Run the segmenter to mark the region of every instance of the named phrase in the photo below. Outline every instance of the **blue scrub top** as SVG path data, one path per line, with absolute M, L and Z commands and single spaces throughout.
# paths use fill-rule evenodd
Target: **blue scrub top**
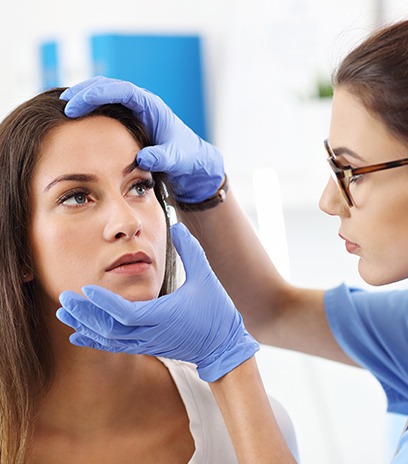
M 387 410 L 390 412 L 408 415 L 408 291 L 401 290 L 382 292 L 370 292 L 341 285 L 325 292 L 325 305 L 328 322 L 337 341 L 342 348 L 355 362 L 369 370 L 378 380 L 384 389 L 387 399 Z M 391 464 L 408 464 L 408 430 L 401 437 L 398 451 Z

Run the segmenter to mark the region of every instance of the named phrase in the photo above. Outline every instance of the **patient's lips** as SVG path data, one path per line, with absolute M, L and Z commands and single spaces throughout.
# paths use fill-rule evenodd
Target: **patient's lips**
M 148 255 L 143 252 L 139 252 L 134 254 L 126 254 L 122 256 L 111 264 L 106 270 L 106 272 L 111 272 L 121 274 L 135 275 L 140 274 L 150 269 L 152 263 L 152 259 Z

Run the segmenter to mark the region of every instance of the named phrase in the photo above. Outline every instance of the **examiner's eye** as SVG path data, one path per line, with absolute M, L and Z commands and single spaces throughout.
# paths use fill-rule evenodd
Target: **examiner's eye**
M 363 176 L 362 174 L 358 175 L 355 175 L 350 178 L 350 183 L 357 183 L 362 180 Z

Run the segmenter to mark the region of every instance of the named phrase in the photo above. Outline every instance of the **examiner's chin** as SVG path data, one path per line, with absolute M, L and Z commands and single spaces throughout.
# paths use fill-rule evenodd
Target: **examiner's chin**
M 372 286 L 381 286 L 390 284 L 398 282 L 407 278 L 404 272 L 398 273 L 390 273 L 390 268 L 386 269 L 378 267 L 374 269 L 368 267 L 364 261 L 360 258 L 358 266 L 358 271 L 362 279 L 368 284 Z

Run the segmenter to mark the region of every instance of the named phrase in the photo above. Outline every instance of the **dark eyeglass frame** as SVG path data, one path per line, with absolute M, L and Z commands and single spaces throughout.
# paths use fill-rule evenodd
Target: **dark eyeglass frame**
M 405 158 L 388 162 L 380 163 L 357 168 L 353 168 L 350 166 L 342 166 L 338 164 L 335 154 L 329 143 L 328 139 L 324 140 L 324 145 L 328 156 L 327 160 L 331 168 L 334 180 L 336 181 L 349 207 L 354 206 L 352 197 L 349 189 L 350 185 L 350 181 L 352 177 L 356 176 L 403 166 L 408 165 L 408 158 Z

